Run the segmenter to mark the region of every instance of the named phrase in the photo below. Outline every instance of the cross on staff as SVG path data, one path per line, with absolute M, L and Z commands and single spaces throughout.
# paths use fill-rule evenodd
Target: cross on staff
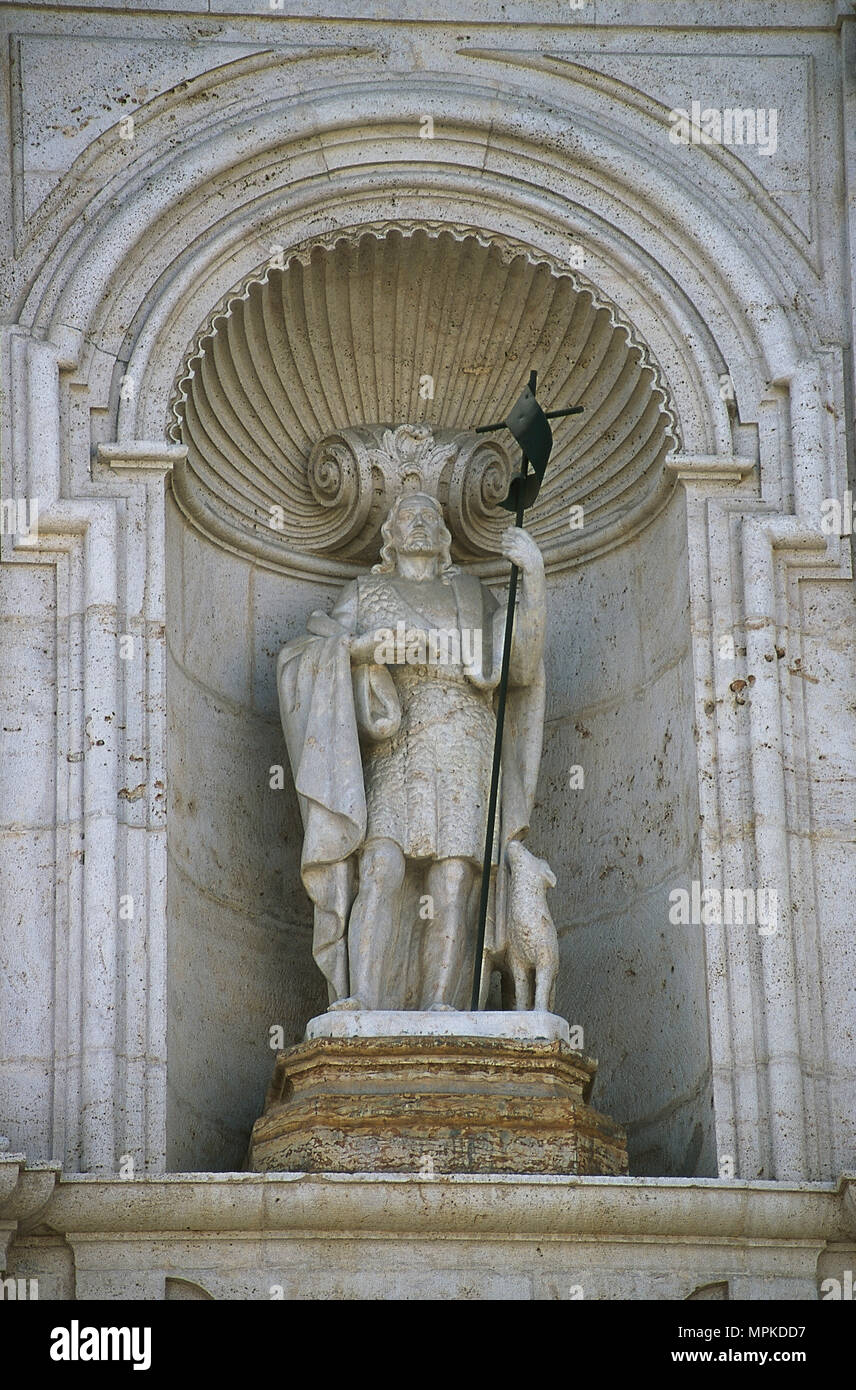
M 531 370 L 528 384 L 504 421 L 475 427 L 476 434 L 508 429 L 522 448 L 521 471 L 512 478 L 507 497 L 498 505 L 516 514 L 515 526 L 522 526 L 524 511 L 533 505 L 540 489 L 554 440 L 548 420 L 582 413 L 584 407 L 576 406 L 544 412 L 536 399 L 537 371 Z M 471 1009 L 478 1010 L 479 1003 L 496 813 L 515 606 L 519 571 L 517 565 L 512 562 L 496 714 L 496 734 L 493 758 L 480 895 Z M 528 474 L 530 462 L 534 471 Z

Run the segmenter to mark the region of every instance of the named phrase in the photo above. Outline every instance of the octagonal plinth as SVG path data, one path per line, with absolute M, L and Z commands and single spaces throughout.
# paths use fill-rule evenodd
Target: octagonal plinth
M 263 1114 L 253 1126 L 248 1165 L 255 1171 L 485 1173 L 622 1175 L 628 1171 L 624 1130 L 586 1104 L 597 1064 L 559 1039 L 412 1035 L 403 1037 L 316 1037 L 278 1054 Z

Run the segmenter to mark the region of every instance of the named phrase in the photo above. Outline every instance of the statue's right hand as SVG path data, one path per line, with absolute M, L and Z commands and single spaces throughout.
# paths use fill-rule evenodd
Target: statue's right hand
M 356 634 L 349 639 L 349 647 L 352 663 L 357 664 L 385 664 L 386 658 L 383 647 L 383 643 L 376 631 L 362 634 Z
M 308 617 L 306 626 L 308 635 L 327 637 L 335 637 L 345 635 L 344 630 L 330 615 L 320 610 L 314 610 Z

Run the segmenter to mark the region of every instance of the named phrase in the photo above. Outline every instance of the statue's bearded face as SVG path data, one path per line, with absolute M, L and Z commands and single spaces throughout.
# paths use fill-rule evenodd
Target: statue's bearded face
M 401 503 L 397 510 L 391 538 L 398 554 L 411 555 L 439 555 L 442 547 L 441 533 L 443 526 L 442 515 L 431 498 L 416 496 Z

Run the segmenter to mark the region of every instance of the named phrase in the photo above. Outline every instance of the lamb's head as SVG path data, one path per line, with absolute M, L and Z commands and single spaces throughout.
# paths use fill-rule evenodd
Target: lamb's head
M 546 860 L 541 859 L 533 855 L 519 840 L 511 840 L 508 845 L 506 853 L 513 878 L 522 880 L 526 878 L 532 881 L 539 881 L 550 887 L 554 887 L 557 880 Z

